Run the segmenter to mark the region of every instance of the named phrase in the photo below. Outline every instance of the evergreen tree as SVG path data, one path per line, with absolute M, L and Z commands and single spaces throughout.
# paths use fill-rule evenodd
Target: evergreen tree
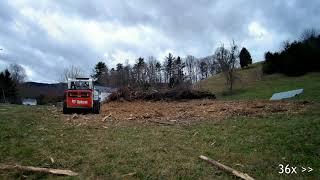
M 281 51 L 272 53 L 268 51 L 265 55 L 265 61 L 263 64 L 263 72 L 267 74 L 278 73 L 282 73 L 289 76 L 299 76 L 304 74 L 308 72 L 320 72 L 320 65 L 319 61 L 320 57 L 320 33 L 312 29 L 307 30 L 302 34 L 300 39 L 292 42 L 284 42 L 285 46 Z
M 175 59 L 171 53 L 168 53 L 170 54 L 166 57 L 165 62 L 165 66 L 166 78 L 166 82 L 169 82 L 169 84 L 172 84 L 173 78 L 172 80 L 173 72 L 173 64 L 175 60 Z
M 17 89 L 16 84 L 14 80 L 11 75 L 11 74 L 7 68 L 5 71 L 0 73 L 0 88 L 1 98 L 2 102 L 8 102 L 15 103 L 17 100 Z
M 178 56 L 175 60 L 173 66 L 172 72 L 173 74 L 173 78 L 172 76 L 173 81 L 171 86 L 173 86 L 181 84 L 183 82 L 184 78 L 183 68 L 185 67 L 185 63 L 181 61 L 183 60 Z
M 106 82 L 106 79 L 108 75 L 108 69 L 105 63 L 100 61 L 101 62 L 98 62 L 95 66 L 93 71 L 94 71 L 92 75 L 90 76 L 93 78 L 99 83 L 103 84 L 103 82 Z
M 157 62 L 155 66 L 156 70 L 157 83 L 161 83 L 162 81 L 162 73 L 161 75 L 162 68 L 161 70 L 162 67 L 160 63 L 161 62 Z
M 138 78 L 137 78 L 139 83 L 141 84 L 142 83 L 145 81 L 145 73 L 144 71 L 145 67 L 145 63 L 144 58 L 140 57 L 139 56 L 137 63 L 136 62 L 137 72 Z
M 252 64 L 252 60 L 251 56 L 249 52 L 246 48 L 242 48 L 241 52 L 240 50 L 240 56 L 239 54 L 241 68 L 247 67 L 249 64 Z

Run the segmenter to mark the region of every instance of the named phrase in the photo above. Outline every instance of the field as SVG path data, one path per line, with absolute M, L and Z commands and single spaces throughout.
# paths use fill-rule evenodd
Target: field
M 237 85 L 235 94 L 228 96 L 222 96 L 223 89 L 218 90 L 210 86 L 215 82 L 208 81 L 199 86 L 203 88 L 219 93 L 218 100 L 202 100 L 178 102 L 113 102 L 104 105 L 100 115 L 85 114 L 69 115 L 62 115 L 61 110 L 55 107 L 41 106 L 32 107 L 9 105 L 0 105 L 0 164 L 15 164 L 54 168 L 69 169 L 81 174 L 74 179 L 235 179 L 231 175 L 199 159 L 198 156 L 205 155 L 224 164 L 246 173 L 257 179 L 298 179 L 305 178 L 314 179 L 320 176 L 319 170 L 320 166 L 320 109 L 319 100 L 320 75 L 315 73 L 297 78 L 289 78 L 276 75 L 264 77 L 260 80 L 248 82 L 246 86 Z M 272 102 L 266 101 L 274 90 L 289 90 L 298 87 L 305 87 L 305 93 L 301 96 L 288 101 Z M 0 179 L 23 178 L 67 178 L 43 174 L 25 173 L 14 171 L 0 171 Z M 279 164 L 297 166 L 298 174 L 284 175 L 279 174 Z M 313 167 L 313 171 L 309 173 L 301 173 L 301 167 Z

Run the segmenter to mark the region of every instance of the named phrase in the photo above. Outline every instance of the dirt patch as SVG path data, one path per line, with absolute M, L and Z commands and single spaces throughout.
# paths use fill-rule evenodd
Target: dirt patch
M 111 125 L 121 126 L 122 125 L 135 124 L 139 123 L 146 124 L 171 125 L 180 124 L 186 124 L 188 125 L 194 122 L 205 121 L 218 121 L 232 117 L 264 117 L 271 114 L 284 113 L 294 113 L 303 112 L 308 104 L 301 102 L 271 101 L 224 101 L 202 100 L 192 100 L 183 102 L 151 101 L 117 102 L 111 102 L 107 103 L 102 106 L 101 114 L 97 115 L 91 114 L 63 115 L 66 121 L 76 126 L 82 126 L 82 125 L 95 127 L 106 128 Z
M 286 102 L 280 101 L 276 102 L 266 101 L 223 101 L 201 100 L 192 100 L 194 101 L 178 102 L 166 102 L 162 101 L 156 102 L 147 102 L 143 101 L 135 102 L 111 102 L 102 106 L 102 114 L 111 114 L 115 119 L 122 120 L 127 120 L 144 121 L 148 119 L 182 123 L 188 123 L 193 121 L 210 120 L 219 120 L 230 117 L 239 116 L 265 116 L 269 114 L 286 112 L 291 113 L 303 111 L 305 105 L 304 103 L 294 102 Z

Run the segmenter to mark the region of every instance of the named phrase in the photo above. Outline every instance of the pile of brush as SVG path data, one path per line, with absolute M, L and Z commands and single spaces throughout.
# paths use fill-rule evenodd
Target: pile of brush
M 158 90 L 149 90 L 145 91 L 128 87 L 124 87 L 126 88 L 120 88 L 109 96 L 108 101 L 121 101 L 148 100 L 158 101 L 161 100 L 181 100 L 202 99 L 216 99 L 216 97 L 214 94 L 207 92 L 200 91 L 189 89 L 184 89 L 178 88 L 174 89 Z

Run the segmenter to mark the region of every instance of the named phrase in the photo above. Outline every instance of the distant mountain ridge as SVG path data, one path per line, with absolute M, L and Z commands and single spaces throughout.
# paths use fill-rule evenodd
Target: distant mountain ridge
M 64 90 L 66 89 L 67 85 L 66 83 L 55 83 L 51 84 L 47 83 L 29 82 L 24 82 L 26 83 L 21 84 L 19 90 L 20 88 L 19 92 L 22 97 L 36 98 L 40 96 L 40 95 L 49 96 L 63 96 Z
M 53 84 L 47 83 L 30 82 L 26 82 L 22 84 L 21 84 L 19 88 L 20 89 L 19 92 L 21 97 L 26 98 L 37 98 L 41 95 L 53 97 L 61 97 L 64 95 L 64 91 L 67 87 L 67 83 L 51 83 Z M 98 91 L 107 93 L 111 93 L 116 89 L 110 87 L 95 85 L 97 86 L 95 86 Z
M 68 85 L 65 83 L 47 83 L 31 82 L 27 82 L 23 83 L 23 85 L 28 86 L 44 87 L 61 87 L 61 86 L 65 87 Z

